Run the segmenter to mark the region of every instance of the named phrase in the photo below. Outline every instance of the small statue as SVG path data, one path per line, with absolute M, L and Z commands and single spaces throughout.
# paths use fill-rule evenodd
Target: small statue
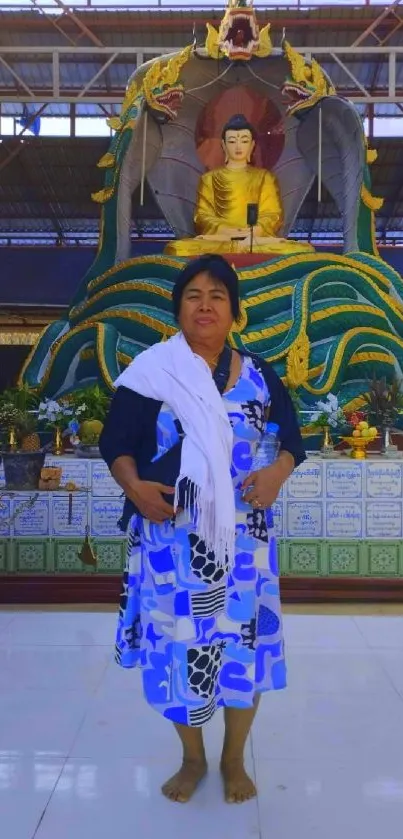
M 246 253 L 251 251 L 271 255 L 305 252 L 314 250 L 310 244 L 277 237 L 283 218 L 282 204 L 276 177 L 268 170 L 252 166 L 251 161 L 256 142 L 255 129 L 241 113 L 232 117 L 222 129 L 222 147 L 225 154 L 225 165 L 201 175 L 196 202 L 194 220 L 197 236 L 193 239 L 175 240 L 166 246 L 165 253 L 178 256 L 192 256 L 212 251 L 218 253 Z M 251 228 L 247 226 L 247 204 L 257 205 L 257 224 Z

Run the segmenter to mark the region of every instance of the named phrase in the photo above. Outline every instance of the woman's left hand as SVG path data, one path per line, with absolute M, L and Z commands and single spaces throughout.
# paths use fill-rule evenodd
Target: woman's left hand
M 284 472 L 277 462 L 269 466 L 256 472 L 251 473 L 241 486 L 244 493 L 244 501 L 248 503 L 253 507 L 257 509 L 264 509 L 268 508 L 276 501 L 284 481 Z

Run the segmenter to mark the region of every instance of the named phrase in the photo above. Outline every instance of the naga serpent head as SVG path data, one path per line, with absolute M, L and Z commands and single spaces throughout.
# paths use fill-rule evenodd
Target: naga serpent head
M 229 0 L 228 5 L 218 31 L 211 25 L 207 23 L 207 37 L 205 46 L 209 57 L 218 58 L 226 57 L 232 61 L 248 61 L 254 56 L 267 57 L 272 49 L 269 33 L 269 24 L 260 31 L 252 1 L 244 0 Z
M 287 115 L 294 115 L 313 107 L 323 96 L 335 95 L 336 91 L 317 62 L 313 59 L 308 64 L 302 55 L 296 52 L 287 41 L 283 41 L 284 54 L 288 61 L 290 69 L 290 74 L 286 79 L 282 87 L 282 93 L 288 104 L 287 109 Z
M 179 84 L 172 86 L 165 84 L 160 88 L 156 88 L 147 99 L 150 110 L 157 121 L 161 123 L 165 123 L 176 118 L 184 96 L 184 89 L 183 85 Z
M 159 61 L 154 62 L 143 79 L 143 90 L 148 107 L 158 122 L 165 123 L 176 118 L 185 94 L 185 87 L 180 81 L 180 73 L 183 66 L 188 60 L 193 50 L 192 45 L 185 49 L 178 55 L 173 57 L 164 65 Z

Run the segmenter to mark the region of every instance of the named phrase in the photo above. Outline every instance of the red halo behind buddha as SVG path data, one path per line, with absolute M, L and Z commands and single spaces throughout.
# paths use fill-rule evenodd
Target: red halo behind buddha
M 221 145 L 222 130 L 227 121 L 235 114 L 242 113 L 254 127 L 256 132 L 256 145 L 252 162 L 255 166 L 271 170 L 282 153 L 284 145 L 284 130 L 281 113 L 272 101 L 246 86 L 238 85 L 222 91 L 205 106 L 199 116 L 195 131 L 195 141 L 198 154 L 205 167 L 210 170 L 223 165 L 223 153 Z

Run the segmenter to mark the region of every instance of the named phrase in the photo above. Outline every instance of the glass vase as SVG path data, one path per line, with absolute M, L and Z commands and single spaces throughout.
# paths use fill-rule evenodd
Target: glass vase
M 381 426 L 380 430 L 381 442 L 381 453 L 384 455 L 390 454 L 391 456 L 395 450 L 396 452 L 396 447 L 392 443 L 391 430 L 390 426 Z

